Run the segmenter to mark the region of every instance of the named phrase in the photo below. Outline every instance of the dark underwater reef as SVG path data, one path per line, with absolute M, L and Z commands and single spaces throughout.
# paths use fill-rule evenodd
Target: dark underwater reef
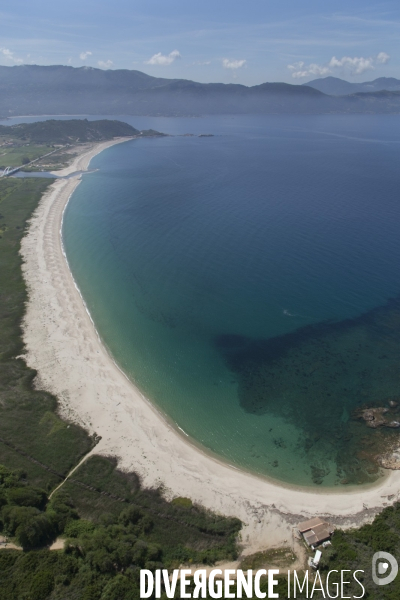
M 359 417 L 361 407 L 387 406 L 400 396 L 400 296 L 357 317 L 339 321 L 329 321 L 306 326 L 284 335 L 266 339 L 253 339 L 233 334 L 222 334 L 215 339 L 215 345 L 237 378 L 239 401 L 244 410 L 255 415 L 274 414 L 294 424 L 299 430 L 298 451 L 321 456 L 318 466 L 314 465 L 313 480 L 320 484 L 327 473 L 327 462 L 334 460 L 337 465 L 337 481 L 344 483 L 369 481 L 379 474 L 379 456 L 397 444 L 400 432 L 387 430 L 371 431 Z

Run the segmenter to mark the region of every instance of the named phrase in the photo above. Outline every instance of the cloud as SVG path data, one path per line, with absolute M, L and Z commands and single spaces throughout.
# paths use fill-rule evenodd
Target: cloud
M 361 74 L 367 70 L 374 69 L 374 58 L 355 57 L 353 58 L 345 56 L 338 60 L 334 55 L 329 63 L 329 67 L 333 69 L 336 68 L 345 67 L 349 69 L 352 74 Z
M 332 73 L 328 66 L 323 66 L 313 63 L 307 66 L 306 67 L 304 62 L 297 62 L 291 65 L 288 65 L 288 68 L 293 71 L 292 76 L 294 78 L 299 78 L 306 77 L 312 75 L 317 76 L 323 76 Z
M 248 62 L 244 59 L 240 60 L 230 60 L 226 58 L 225 57 L 222 61 L 222 66 L 227 69 L 230 69 L 235 70 L 242 67 Z
M 87 51 L 85 52 L 81 52 L 80 55 L 80 59 L 84 61 L 85 60 L 90 56 L 92 55 L 92 53 L 91 51 Z
M 381 52 L 375 57 L 354 57 L 344 56 L 339 59 L 333 56 L 328 63 L 321 65 L 314 63 L 307 65 L 303 62 L 297 62 L 287 66 L 292 72 L 292 78 L 301 78 L 313 76 L 320 77 L 331 74 L 338 69 L 350 75 L 359 75 L 368 70 L 374 70 L 376 64 L 386 64 L 391 57 L 385 52 Z
M 24 61 L 22 59 L 18 58 L 15 57 L 14 52 L 6 48 L 0 48 L 0 53 L 2 53 L 5 58 L 9 60 L 15 64 L 23 64 Z
M 211 63 L 211 61 L 196 61 L 191 64 L 195 65 L 200 66 L 206 65 L 210 65 Z
M 387 53 L 383 52 L 381 52 L 377 55 L 376 59 L 377 63 L 384 64 L 385 64 L 389 61 L 390 57 Z
M 109 69 L 113 67 L 113 61 L 109 60 L 105 61 L 98 61 L 98 64 L 100 68 L 105 69 Z
M 177 50 L 175 50 L 168 54 L 169 55 L 164 55 L 160 52 L 154 55 L 147 61 L 145 61 L 145 64 L 167 66 L 173 63 L 176 59 L 180 59 L 182 54 Z

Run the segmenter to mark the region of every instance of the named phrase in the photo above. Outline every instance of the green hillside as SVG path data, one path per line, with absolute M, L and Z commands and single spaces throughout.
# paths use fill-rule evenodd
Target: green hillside
M 86 119 L 73 119 L 71 120 L 49 120 L 30 123 L 24 123 L 8 126 L 0 126 L 0 136 L 7 136 L 21 140 L 37 143 L 63 144 L 70 143 L 93 142 L 109 140 L 115 137 L 129 137 L 139 135 L 140 131 L 128 124 L 117 120 L 103 120 L 89 121 Z

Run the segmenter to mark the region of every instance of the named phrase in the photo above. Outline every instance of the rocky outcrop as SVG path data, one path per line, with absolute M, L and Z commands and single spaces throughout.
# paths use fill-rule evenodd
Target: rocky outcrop
M 368 427 L 373 429 L 388 428 L 395 429 L 400 428 L 400 407 L 398 398 L 392 398 L 385 401 L 386 406 L 370 407 L 364 407 L 356 411 L 353 416 L 357 419 L 363 420 Z M 382 468 L 394 470 L 400 470 L 400 438 L 389 436 L 385 436 L 386 442 L 386 449 L 380 454 L 373 457 L 374 462 Z
M 355 414 L 356 418 L 362 419 L 368 427 L 376 429 L 381 427 L 400 428 L 400 413 L 398 416 L 398 401 L 391 399 L 387 401 L 389 408 L 384 406 L 368 408 L 363 408 Z
M 382 467 L 386 469 L 396 470 L 400 470 L 400 449 L 398 448 L 393 451 L 386 454 L 380 455 L 382 456 L 377 457 L 377 463 Z

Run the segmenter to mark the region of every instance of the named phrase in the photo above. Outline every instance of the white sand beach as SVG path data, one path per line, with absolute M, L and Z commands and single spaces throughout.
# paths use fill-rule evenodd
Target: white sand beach
M 102 438 L 93 453 L 117 456 L 121 470 L 138 472 L 145 487 L 163 486 L 166 497 L 185 496 L 209 509 L 225 515 L 235 516 L 243 521 L 242 542 L 247 553 L 275 546 L 292 545 L 293 525 L 304 518 L 317 515 L 328 516 L 333 524 L 348 526 L 368 521 L 382 508 L 400 497 L 400 471 L 389 471 L 387 477 L 373 488 L 341 488 L 330 491 L 287 487 L 238 470 L 202 452 L 167 422 L 118 368 L 102 344 L 75 284 L 63 252 L 60 233 L 63 212 L 70 196 L 80 181 L 79 177 L 56 180 L 43 197 L 33 217 L 27 234 L 22 243 L 23 268 L 29 291 L 29 300 L 24 325 L 27 364 L 38 371 L 37 386 L 49 390 L 59 398 L 61 414 L 66 418 L 80 424 L 91 433 L 95 432 Z M 92 157 L 111 145 L 126 140 L 120 139 L 87 147 L 61 175 L 87 169 Z

